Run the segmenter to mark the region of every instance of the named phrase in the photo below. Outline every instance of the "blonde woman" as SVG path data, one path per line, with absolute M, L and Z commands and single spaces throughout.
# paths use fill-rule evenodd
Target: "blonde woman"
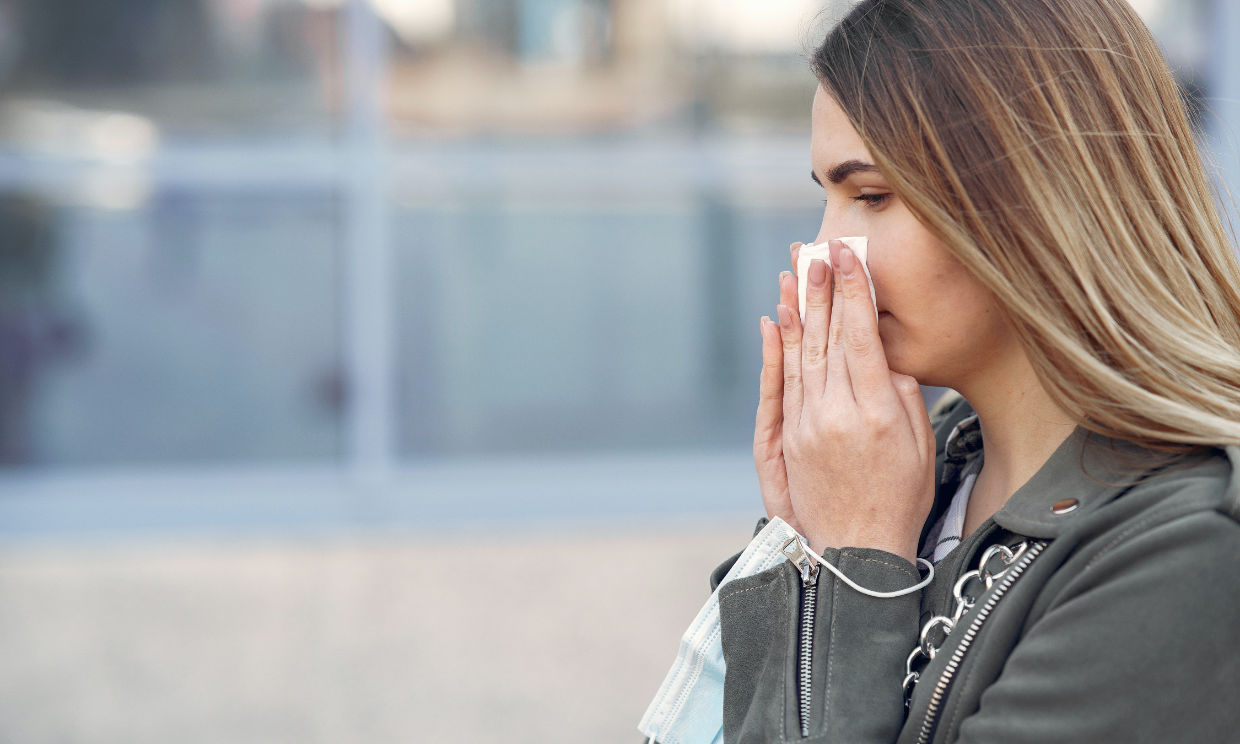
M 798 315 L 797 276 L 783 274 L 776 318 L 761 321 L 763 360 L 754 449 L 766 512 L 801 535 L 783 545 L 784 563 L 722 584 L 717 591 L 725 663 L 722 739 L 731 742 L 1223 742 L 1240 736 L 1240 348 L 1240 268 L 1219 216 L 1175 81 L 1143 23 L 1125 0 L 865 0 L 834 28 L 813 55 L 812 171 L 826 198 L 817 242 L 830 244 L 832 261 L 810 263 L 804 321 Z M 918 382 L 959 391 L 927 417 Z M 862 265 L 838 236 L 866 236 L 873 298 Z

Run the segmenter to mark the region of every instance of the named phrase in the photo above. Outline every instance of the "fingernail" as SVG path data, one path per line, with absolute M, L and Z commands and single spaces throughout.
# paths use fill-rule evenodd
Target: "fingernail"
M 842 241 L 835 239 L 828 242 L 828 249 L 832 267 L 839 268 L 840 266 L 840 251 L 845 245 Z
M 792 325 L 792 318 L 790 310 L 786 305 L 781 304 L 777 306 L 777 315 L 779 319 L 779 323 L 783 328 L 790 329 Z
M 770 317 L 765 315 L 760 318 L 760 332 L 765 335 L 767 324 L 771 323 Z
M 820 259 L 814 259 L 811 262 L 808 274 L 809 283 L 816 287 L 825 284 L 827 273 L 826 263 Z
M 785 271 L 780 274 L 780 288 L 781 292 L 796 292 L 796 280 L 792 272 Z
M 854 254 L 849 248 L 845 246 L 840 250 L 839 263 L 840 270 L 845 278 L 852 278 L 856 267 L 856 262 Z

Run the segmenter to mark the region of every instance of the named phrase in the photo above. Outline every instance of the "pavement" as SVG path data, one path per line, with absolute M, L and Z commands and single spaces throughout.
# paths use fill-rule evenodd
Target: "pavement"
M 676 653 L 679 636 L 708 595 L 707 577 L 713 566 L 745 545 L 756 514 L 732 518 L 662 520 L 658 525 L 524 527 L 518 535 L 500 530 L 298 538 L 148 538 L 120 543 L 0 544 L 0 741 L 8 743 L 150 743 L 467 742 L 475 743 L 640 742 L 636 724 Z

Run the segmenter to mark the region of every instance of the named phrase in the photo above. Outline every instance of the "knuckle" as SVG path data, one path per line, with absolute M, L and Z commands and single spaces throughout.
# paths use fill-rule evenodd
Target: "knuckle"
M 854 433 L 851 427 L 845 425 L 841 422 L 834 422 L 825 427 L 824 436 L 831 441 L 835 442 L 844 440 Z
M 870 334 L 863 329 L 848 329 L 843 335 L 845 343 L 848 349 L 859 354 L 867 354 L 873 349 L 873 340 Z
M 818 365 L 826 361 L 826 352 L 825 348 L 817 344 L 813 344 L 806 347 L 803 352 L 804 365 Z
M 895 430 L 897 419 L 893 414 L 884 409 L 873 409 L 868 411 L 864 415 L 864 419 L 867 430 L 877 435 L 881 436 L 890 433 Z
M 895 388 L 900 395 L 910 397 L 916 395 L 920 395 L 920 386 L 915 379 L 905 375 L 899 375 L 894 381 Z
M 833 320 L 833 321 L 829 329 L 829 345 L 839 345 L 842 341 L 844 336 L 845 330 L 840 322 Z
M 816 428 L 823 437 L 830 439 L 836 439 L 844 437 L 849 434 L 849 429 L 848 422 L 841 417 L 835 416 L 831 416 L 820 422 Z

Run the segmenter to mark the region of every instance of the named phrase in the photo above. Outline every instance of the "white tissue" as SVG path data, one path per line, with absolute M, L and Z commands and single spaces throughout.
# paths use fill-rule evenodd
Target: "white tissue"
M 808 283 L 808 274 L 810 263 L 813 259 L 822 259 L 831 267 L 828 243 L 802 245 L 799 251 L 797 266 L 799 306 L 800 317 L 804 323 L 806 304 L 806 294 Z M 843 237 L 837 238 L 850 248 L 858 259 L 867 279 L 871 299 L 874 304 L 876 317 L 877 313 L 876 302 L 873 283 L 867 264 L 868 241 L 867 237 Z

